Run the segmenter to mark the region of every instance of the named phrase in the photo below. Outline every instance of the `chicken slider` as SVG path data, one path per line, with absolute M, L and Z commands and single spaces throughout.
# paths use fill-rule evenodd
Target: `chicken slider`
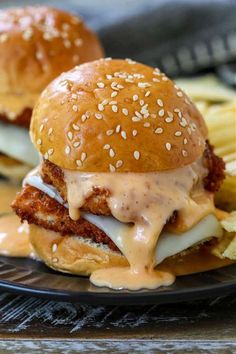
M 16 179 L 24 176 L 29 167 L 38 164 L 38 154 L 35 152 L 28 136 L 28 131 L 33 107 L 41 92 L 48 84 L 52 80 L 62 72 L 70 69 L 78 64 L 103 57 L 103 51 L 97 38 L 84 24 L 79 17 L 70 14 L 63 11 L 47 7 L 37 7 L 13 8 L 0 11 L 0 112 L 0 173 Z
M 78 66 L 57 78 L 43 92 L 34 110 L 31 125 L 31 137 L 42 158 L 40 166 L 25 178 L 23 189 L 14 202 L 13 208 L 22 220 L 27 220 L 30 225 L 31 242 L 39 257 L 50 267 L 59 271 L 83 275 L 91 275 L 90 279 L 95 285 L 129 289 L 152 288 L 172 284 L 176 275 L 213 268 L 219 265 L 211 252 L 211 247 L 222 237 L 223 233 L 215 210 L 213 198 L 224 177 L 224 162 L 214 154 L 213 149 L 207 139 L 207 129 L 201 114 L 181 89 L 157 69 L 129 60 L 102 59 Z

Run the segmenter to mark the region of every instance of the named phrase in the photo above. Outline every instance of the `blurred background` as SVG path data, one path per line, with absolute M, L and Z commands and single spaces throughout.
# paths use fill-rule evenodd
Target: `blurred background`
M 1 8 L 11 6 L 19 6 L 40 3 L 63 8 L 80 14 L 87 22 L 89 26 L 99 33 L 108 56 L 117 57 L 129 57 L 159 67 L 173 77 L 185 75 L 190 75 L 211 70 L 221 77 L 230 85 L 236 85 L 235 71 L 236 55 L 236 0 L 85 0 L 48 1 L 42 0 L 38 1 L 30 0 L 9 0 L 0 2 Z

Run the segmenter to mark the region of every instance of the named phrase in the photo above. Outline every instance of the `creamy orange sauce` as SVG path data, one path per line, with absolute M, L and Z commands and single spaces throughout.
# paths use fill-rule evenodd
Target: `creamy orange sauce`
M 118 220 L 125 223 L 132 223 L 133 226 L 128 233 L 121 235 L 124 255 L 130 264 L 130 268 L 101 269 L 93 272 L 90 279 L 96 286 L 106 286 L 116 289 L 127 288 L 133 290 L 144 288 L 155 288 L 162 285 L 169 285 L 174 282 L 174 277 L 171 273 L 155 271 L 154 269 L 156 264 L 155 251 L 159 236 L 168 219 L 172 216 L 174 211 L 178 211 L 181 226 L 179 231 L 190 228 L 206 215 L 214 211 L 214 203 L 211 195 L 205 191 L 202 185 L 202 179 L 207 172 L 203 167 L 201 161 L 192 164 L 176 170 L 153 173 L 80 173 L 72 171 L 64 170 L 65 180 L 67 187 L 67 197 L 70 215 L 72 219 L 77 220 L 79 216 L 77 212 L 91 194 L 94 187 L 107 188 L 110 192 L 108 202 L 112 215 Z
M 17 95 L 17 94 L 13 95 L 9 94 L 0 94 L 0 113 L 5 114 L 7 115 L 10 120 L 14 120 L 17 116 L 21 114 L 25 108 L 33 108 L 36 101 L 39 95 L 37 94 L 21 94 Z
M 14 214 L 11 214 L 0 217 L 0 255 L 15 257 L 25 257 L 36 258 L 35 254 L 29 240 L 29 227 L 27 223 L 21 224 L 20 219 Z
M 11 212 L 12 210 L 10 206 L 10 205 L 15 197 L 17 192 L 20 190 L 20 187 L 13 184 L 12 184 L 5 182 L 1 181 L 3 182 L 0 182 L 0 214 Z

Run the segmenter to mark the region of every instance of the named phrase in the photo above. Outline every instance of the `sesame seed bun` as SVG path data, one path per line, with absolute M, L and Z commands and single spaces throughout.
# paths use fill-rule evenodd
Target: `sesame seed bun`
M 95 172 L 147 172 L 174 169 L 191 163 L 201 156 L 204 150 L 207 131 L 203 118 L 195 106 L 183 92 L 169 79 L 157 69 L 129 60 L 116 60 L 103 59 L 81 65 L 61 75 L 50 84 L 42 94 L 34 110 L 31 126 L 31 135 L 33 143 L 44 157 L 62 168 L 73 170 Z
M 97 59 L 103 56 L 103 50 L 98 39 L 95 34 L 91 32 L 79 18 L 64 11 L 48 7 L 34 6 L 36 7 L 12 8 L 0 11 L 0 49 L 1 53 L 0 60 L 0 108 L 1 106 L 1 95 L 5 101 L 5 95 L 13 100 L 15 98 L 23 97 L 24 101 L 29 102 L 30 108 L 32 108 L 41 91 L 45 88 L 47 84 L 62 72 L 70 69 L 78 64 Z
M 33 247 L 40 259 L 52 269 L 62 272 L 86 276 L 90 275 L 94 271 L 102 268 L 119 267 L 123 267 L 128 266 L 128 261 L 121 253 L 110 250 L 106 245 L 96 243 L 84 238 L 76 236 L 61 236 L 59 233 L 47 230 L 35 225 L 30 225 L 30 240 Z M 213 246 L 202 245 L 194 246 L 186 251 L 171 257 L 169 257 L 156 268 L 162 270 L 168 270 L 177 275 L 191 274 L 208 270 L 222 267 L 233 263 L 233 261 L 228 259 L 221 259 L 213 255 L 211 252 Z

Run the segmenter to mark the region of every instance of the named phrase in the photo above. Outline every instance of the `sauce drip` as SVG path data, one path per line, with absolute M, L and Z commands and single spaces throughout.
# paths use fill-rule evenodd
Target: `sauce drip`
M 19 218 L 14 214 L 11 214 L 0 217 L 0 255 L 15 257 L 23 257 L 36 258 L 29 240 L 29 227 L 27 223 L 21 224 Z
M 77 220 L 76 212 L 93 192 L 94 187 L 104 188 L 110 191 L 108 202 L 112 215 L 118 220 L 125 223 L 132 223 L 133 225 L 128 232 L 121 235 L 122 250 L 131 267 L 127 268 L 101 269 L 93 272 L 90 279 L 96 286 L 106 286 L 116 289 L 127 288 L 133 290 L 144 288 L 155 288 L 162 285 L 169 285 L 174 282 L 174 277 L 171 273 L 155 271 L 155 250 L 160 233 L 168 220 L 172 215 L 174 211 L 178 211 L 179 217 L 179 232 L 190 228 L 206 215 L 214 211 L 214 206 L 212 195 L 205 191 L 202 185 L 202 179 L 207 173 L 200 160 L 192 164 L 176 170 L 153 173 L 80 173 L 72 171 L 64 170 L 64 174 L 67 187 L 67 198 L 71 219 Z

